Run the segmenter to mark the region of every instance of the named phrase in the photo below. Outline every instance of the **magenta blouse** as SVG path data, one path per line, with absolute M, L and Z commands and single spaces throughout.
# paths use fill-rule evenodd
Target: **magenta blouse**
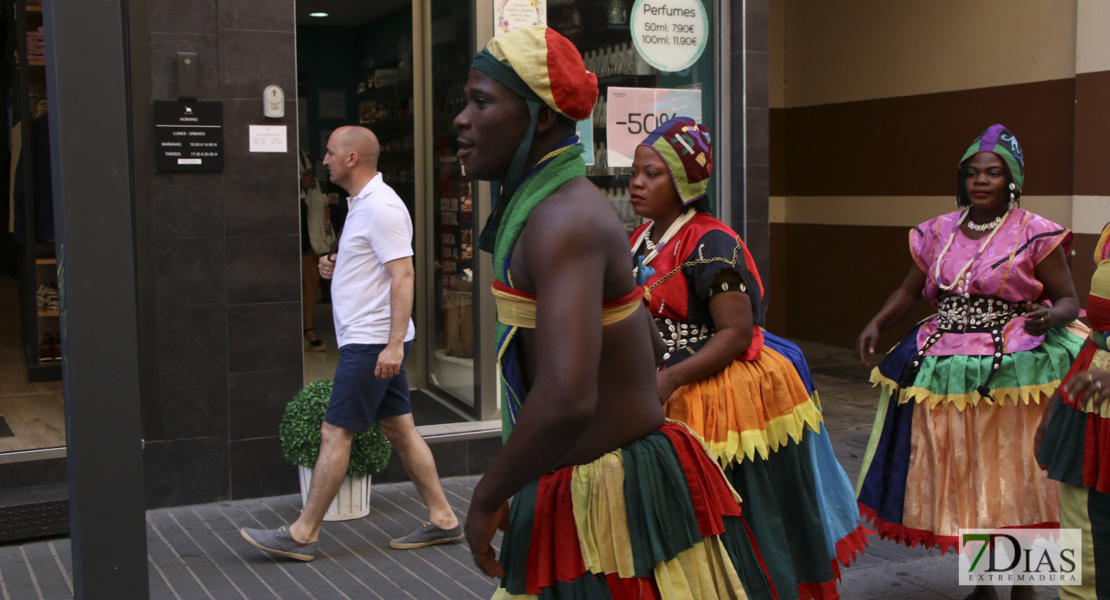
M 983 252 L 972 264 L 965 276 L 971 278 L 966 293 L 999 297 L 1011 301 L 1031 301 L 1046 300 L 1043 284 L 1035 278 L 1035 267 L 1062 243 L 1065 254 L 1071 250 L 1072 233 L 1066 228 L 1026 210 L 1015 208 L 1009 214 L 997 233 Z M 942 295 L 964 290 L 961 284 L 948 291 L 940 288 L 935 277 L 935 264 L 953 232 L 955 236 L 940 265 L 940 282 L 949 286 L 967 263 L 975 255 L 988 236 L 975 240 L 970 239 L 956 227 L 963 211 L 955 211 L 930 220 L 910 230 L 909 241 L 911 253 L 916 263 L 927 275 L 923 296 L 937 306 Z M 948 332 L 926 351 L 926 356 L 975 355 L 993 355 L 995 351 L 990 333 L 962 333 Z M 1042 343 L 1044 336 L 1034 336 L 1024 332 L 1025 317 L 1016 317 L 1004 327 L 1004 352 L 1010 353 L 1034 349 Z M 937 329 L 934 316 L 922 325 L 917 336 L 918 349 Z

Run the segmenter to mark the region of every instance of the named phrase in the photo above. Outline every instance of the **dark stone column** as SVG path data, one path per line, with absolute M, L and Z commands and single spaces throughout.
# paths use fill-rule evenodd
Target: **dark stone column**
M 71 543 L 74 598 L 148 598 L 148 581 L 141 421 L 140 417 L 138 345 L 132 211 L 132 183 L 125 19 L 126 1 L 108 0 L 94 3 L 67 3 L 57 11 L 53 2 L 45 2 L 43 18 L 47 45 L 47 84 L 50 103 L 50 138 L 63 353 Z

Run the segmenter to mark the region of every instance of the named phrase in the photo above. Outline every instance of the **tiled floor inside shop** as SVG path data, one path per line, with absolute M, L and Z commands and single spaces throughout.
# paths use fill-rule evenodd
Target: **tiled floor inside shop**
M 60 381 L 35 383 L 27 383 L 27 364 L 20 331 L 20 312 L 18 302 L 18 282 L 10 277 L 0 277 L 0 453 L 5 452 L 63 446 L 65 439 L 62 385 Z

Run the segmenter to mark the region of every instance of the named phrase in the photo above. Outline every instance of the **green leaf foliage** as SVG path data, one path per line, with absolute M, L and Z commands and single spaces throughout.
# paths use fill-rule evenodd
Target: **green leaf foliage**
M 320 380 L 312 383 L 297 393 L 287 405 L 280 426 L 280 438 L 284 457 L 294 465 L 310 469 L 315 467 L 321 442 L 321 428 L 329 402 L 333 385 L 333 380 Z M 356 434 L 353 441 L 347 476 L 358 478 L 379 472 L 387 465 L 391 452 L 391 446 L 377 424 L 373 423 L 367 432 Z

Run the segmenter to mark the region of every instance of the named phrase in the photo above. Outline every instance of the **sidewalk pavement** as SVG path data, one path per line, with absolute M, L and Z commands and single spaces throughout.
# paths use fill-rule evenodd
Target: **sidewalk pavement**
M 147 513 L 150 596 L 154 600 L 291 599 L 485 599 L 491 596 L 497 584 L 477 571 L 464 544 L 450 544 L 405 551 L 389 550 L 388 541 L 417 527 L 427 513 L 412 484 L 373 485 L 371 514 L 364 519 L 325 524 L 321 534 L 318 558 L 310 563 L 276 560 L 252 548 L 239 536 L 239 527 L 276 527 L 294 521 L 300 510 L 299 495 L 152 510 Z M 841 596 L 846 600 L 960 600 L 972 590 L 957 584 L 957 556 L 901 546 L 872 536 L 870 549 L 850 568 L 842 569 Z M 851 351 L 803 342 L 822 404 L 826 425 L 839 460 L 855 483 L 870 430 L 877 396 L 867 383 L 867 370 L 853 360 Z M 0 600 L 52 600 L 73 598 L 69 539 L 61 538 L 0 546 Z M 446 478 L 443 483 L 452 506 L 464 516 L 477 477 Z M 1037 599 L 1053 599 L 1055 588 L 1037 587 Z

